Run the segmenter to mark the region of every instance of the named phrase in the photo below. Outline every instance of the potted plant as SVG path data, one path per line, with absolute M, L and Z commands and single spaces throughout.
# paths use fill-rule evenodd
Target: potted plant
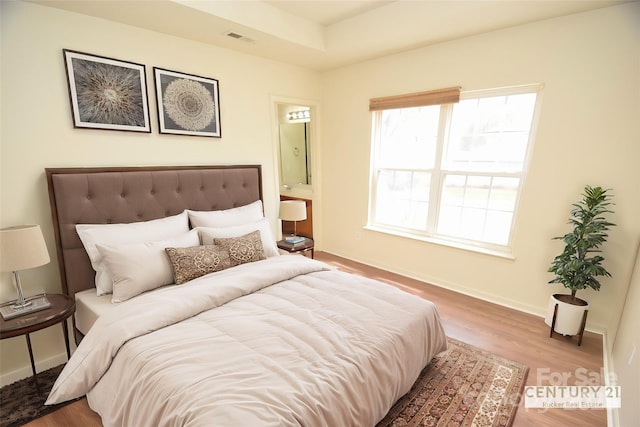
M 586 318 L 583 313 L 589 308 L 588 302 L 575 296 L 576 292 L 589 287 L 599 292 L 601 286 L 598 277 L 603 276 L 611 277 L 611 275 L 602 265 L 604 258 L 599 254 L 601 245 L 607 240 L 609 227 L 616 225 L 605 220 L 605 214 L 614 212 L 608 209 L 611 204 L 609 190 L 586 185 L 582 194 L 582 200 L 572 205 L 569 223 L 573 225 L 573 230 L 563 236 L 552 238 L 556 240 L 561 240 L 566 244 L 563 252 L 554 258 L 548 271 L 556 275 L 549 283 L 559 283 L 571 291 L 571 295 L 563 294 L 555 294 L 551 297 L 545 321 L 547 325 L 552 326 L 553 318 L 556 305 L 558 305 L 555 324 L 553 330 L 564 335 L 575 335 L 582 332 Z

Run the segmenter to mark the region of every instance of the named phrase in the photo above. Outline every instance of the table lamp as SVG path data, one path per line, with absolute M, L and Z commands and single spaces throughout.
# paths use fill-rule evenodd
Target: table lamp
M 25 301 L 18 271 L 38 267 L 46 264 L 51 260 L 39 225 L 26 225 L 4 228 L 0 229 L 0 272 L 13 272 L 18 298 L 14 304 L 0 307 L 0 313 L 4 319 L 10 319 L 22 315 L 48 308 L 51 304 L 44 295 Z
M 280 202 L 279 218 L 284 221 L 294 221 L 294 231 L 293 235 L 284 238 L 284 240 L 289 243 L 298 243 L 304 241 L 304 238 L 296 235 L 296 221 L 306 220 L 306 202 L 303 200 L 285 200 Z

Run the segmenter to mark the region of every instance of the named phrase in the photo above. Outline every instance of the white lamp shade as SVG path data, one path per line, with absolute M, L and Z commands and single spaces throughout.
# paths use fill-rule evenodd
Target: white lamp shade
M 39 225 L 26 225 L 4 228 L 0 229 L 0 271 L 17 271 L 37 267 L 48 263 L 50 260 L 49 254 Z
M 279 218 L 286 221 L 301 221 L 307 219 L 306 212 L 306 202 L 303 200 L 285 200 L 280 202 L 280 209 Z

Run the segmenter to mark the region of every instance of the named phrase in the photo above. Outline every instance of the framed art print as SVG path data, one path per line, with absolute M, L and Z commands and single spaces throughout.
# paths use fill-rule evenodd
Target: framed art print
M 74 127 L 79 128 L 87 128 L 144 132 L 151 132 L 149 116 L 146 82 L 146 70 L 144 65 L 75 51 L 63 49 Z
M 154 67 L 154 75 L 156 90 L 160 133 L 215 137 L 221 138 L 221 133 L 218 80 L 166 70 Z

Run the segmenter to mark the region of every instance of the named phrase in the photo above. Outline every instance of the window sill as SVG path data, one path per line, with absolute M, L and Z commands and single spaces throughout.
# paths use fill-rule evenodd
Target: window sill
M 515 256 L 509 251 L 504 251 L 466 244 L 458 242 L 431 237 L 421 236 L 416 235 L 400 231 L 369 225 L 364 227 L 364 229 L 372 231 L 412 239 L 438 245 L 445 246 L 467 251 L 496 257 L 511 260 L 515 260 Z

